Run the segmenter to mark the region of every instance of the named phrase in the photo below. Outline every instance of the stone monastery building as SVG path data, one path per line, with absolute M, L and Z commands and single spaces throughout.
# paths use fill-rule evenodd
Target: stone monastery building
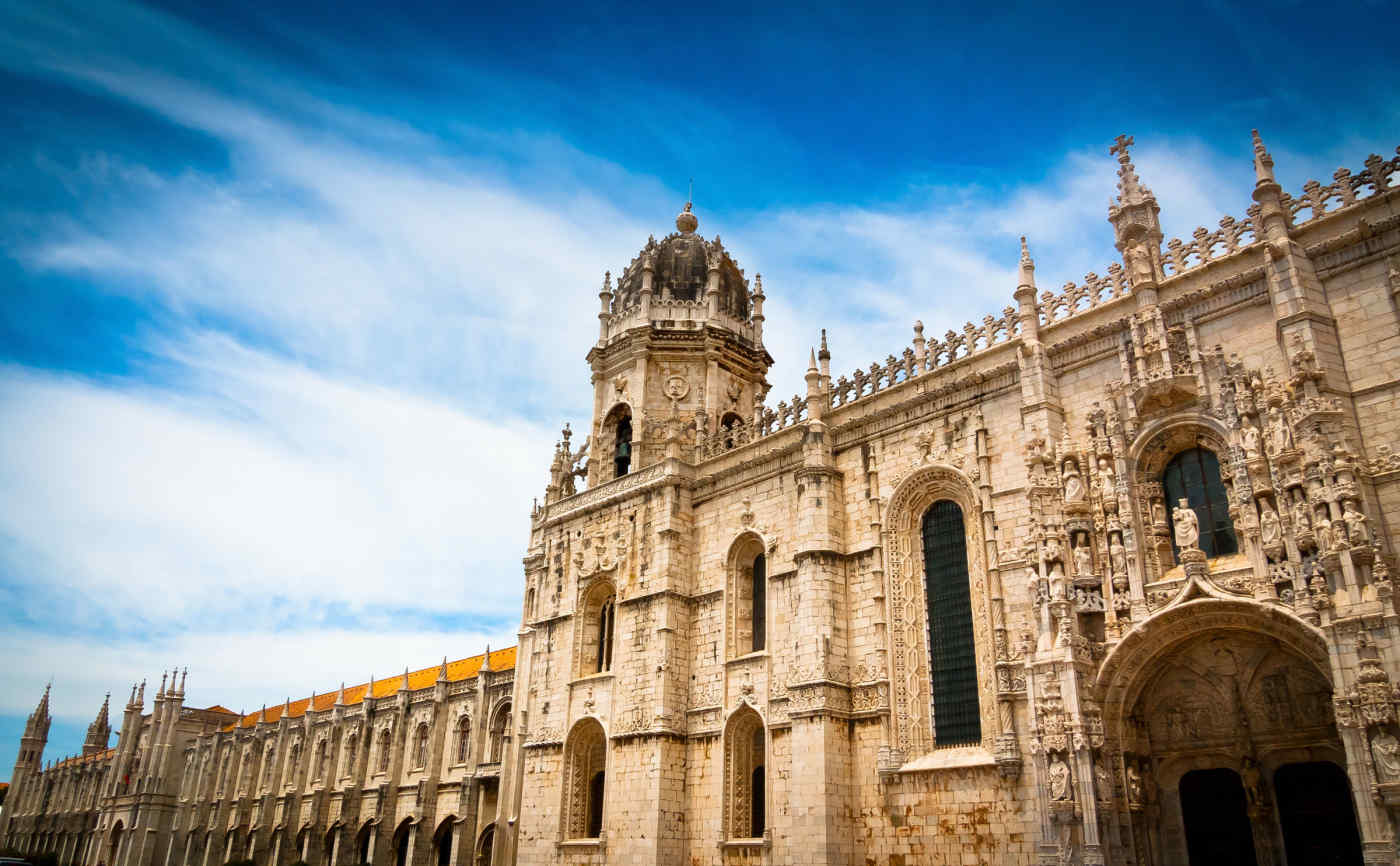
M 761 278 L 748 278 L 717 239 L 703 239 L 690 205 L 600 291 L 598 342 L 590 351 L 595 417 L 579 448 L 565 427 L 544 500 L 532 510 L 519 646 L 267 708 L 251 715 L 184 706 L 184 674 L 164 676 L 151 704 L 134 688 L 112 749 L 103 705 L 80 757 L 41 764 L 50 715 L 47 691 L 24 734 L 0 831 L 5 845 L 85 866 L 215 866 L 245 858 L 263 866 L 468 866 L 472 864 L 1043 864 L 1393 864 L 1400 799 L 1400 627 L 1393 587 L 1400 519 L 1400 152 L 1285 194 L 1256 134 L 1254 199 L 1243 215 L 1164 243 L 1155 196 L 1136 176 L 1125 137 L 1114 143 L 1119 188 L 1107 214 L 1122 260 L 1056 291 L 1041 291 L 1025 245 L 1009 307 L 937 338 L 922 332 L 867 367 L 834 377 L 824 338 L 806 370 L 806 393 L 769 403 Z

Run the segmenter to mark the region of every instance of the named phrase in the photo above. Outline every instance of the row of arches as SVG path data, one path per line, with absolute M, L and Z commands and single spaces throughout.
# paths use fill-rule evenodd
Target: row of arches
M 380 831 L 376 821 L 366 821 L 353 836 L 346 836 L 346 826 L 337 824 L 321 835 L 306 827 L 291 837 L 286 830 L 276 831 L 269 840 L 267 849 L 261 853 L 254 848 L 256 840 L 245 824 L 234 828 L 225 835 L 212 830 L 192 831 L 186 839 L 184 866 L 214 866 L 227 860 L 245 858 L 273 866 L 301 861 L 312 866 L 346 866 L 374 863 L 376 834 Z M 431 862 L 437 866 L 491 866 L 496 824 L 486 824 L 469 848 L 460 852 L 456 849 L 459 817 L 450 815 L 438 822 L 430 844 Z M 413 819 L 405 818 L 396 826 L 387 850 L 393 866 L 413 866 L 416 829 Z M 118 866 L 126 852 L 122 846 L 129 836 L 119 820 L 108 834 L 106 863 Z

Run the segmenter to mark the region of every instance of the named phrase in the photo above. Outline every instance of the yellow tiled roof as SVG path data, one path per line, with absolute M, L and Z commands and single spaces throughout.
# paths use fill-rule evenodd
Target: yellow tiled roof
M 348 706 L 363 702 L 368 691 L 374 699 L 389 696 L 399 691 L 403 683 L 403 673 L 368 683 L 345 687 L 344 705 Z M 447 682 L 457 682 L 477 675 L 483 665 L 484 653 L 447 663 Z M 224 729 L 231 730 L 235 727 L 252 728 L 260 721 L 274 722 L 281 718 L 284 710 L 283 703 L 243 716 L 242 720 Z M 442 665 L 436 665 L 408 673 L 409 689 L 414 690 L 430 687 L 437 681 Z M 516 647 L 512 647 L 490 652 L 491 670 L 512 670 L 516 661 Z M 335 706 L 339 688 L 315 695 L 312 711 L 325 711 Z M 288 718 L 296 718 L 305 714 L 313 699 L 309 697 L 290 701 Z

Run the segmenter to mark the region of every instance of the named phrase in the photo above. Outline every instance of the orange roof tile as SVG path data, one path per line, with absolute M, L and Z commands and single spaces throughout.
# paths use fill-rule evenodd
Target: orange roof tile
M 368 683 L 345 687 L 344 705 L 361 704 L 368 691 L 375 699 L 392 695 L 399 691 L 403 682 L 403 673 Z M 314 701 L 309 697 L 291 701 L 285 708 L 289 710 L 288 718 L 296 718 L 306 714 L 309 705 L 312 711 L 325 711 L 335 706 L 339 688 L 315 694 Z M 476 676 L 482 667 L 484 653 L 447 663 L 447 682 L 456 682 Z M 260 711 L 244 715 L 242 719 L 223 730 L 231 730 L 235 727 L 254 727 L 259 721 L 276 722 L 283 714 L 284 704 L 277 704 Z M 414 690 L 430 687 L 436 682 L 442 666 L 438 664 L 408 673 L 409 689 Z M 491 669 L 499 671 L 513 669 L 516 661 L 516 647 L 511 647 L 490 652 Z
M 53 768 L 99 762 L 112 756 L 115 752 L 115 748 L 108 748 L 108 749 L 88 755 L 79 755 L 68 757 L 53 764 Z

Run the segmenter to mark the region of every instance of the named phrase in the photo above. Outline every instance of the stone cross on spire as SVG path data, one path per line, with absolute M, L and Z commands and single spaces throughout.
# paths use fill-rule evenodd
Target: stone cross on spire
M 1151 201 L 1155 204 L 1155 200 L 1150 190 L 1142 186 L 1133 164 L 1129 150 L 1134 144 L 1133 136 L 1119 134 L 1109 149 L 1110 155 L 1116 155 L 1119 163 L 1118 173 L 1119 177 L 1118 186 L 1119 191 L 1118 206 L 1125 207 Z

